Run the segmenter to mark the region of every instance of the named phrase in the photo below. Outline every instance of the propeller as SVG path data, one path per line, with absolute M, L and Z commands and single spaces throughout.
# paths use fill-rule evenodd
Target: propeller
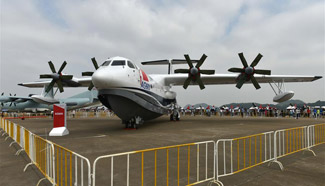
M 91 60 L 95 68 L 96 71 L 99 67 L 97 62 L 94 56 L 92 59 L 91 57 Z M 92 76 L 94 72 L 88 71 L 86 72 L 82 72 L 82 76 Z M 92 82 L 91 82 L 88 88 L 88 90 L 92 90 L 92 89 L 94 86 Z
M 16 108 L 16 103 L 15 102 L 11 102 L 9 106 L 10 108 L 12 105 L 13 103 Z
M 254 76 L 254 74 L 271 75 L 271 71 L 269 70 L 255 69 L 255 67 L 259 62 L 263 56 L 259 53 L 250 65 L 249 67 L 247 63 L 247 62 L 243 54 L 244 53 L 238 53 L 239 57 L 244 67 L 242 68 L 232 68 L 228 69 L 229 72 L 240 73 L 240 74 L 237 79 L 237 83 L 236 86 L 239 90 L 243 85 L 244 83 L 251 80 L 251 81 L 256 89 L 257 89 L 261 88 L 259 84 Z
M 184 73 L 188 74 L 188 78 L 185 81 L 183 87 L 184 89 L 188 89 L 187 88 L 191 82 L 192 81 L 198 83 L 199 86 L 201 90 L 205 88 L 201 78 L 201 74 L 213 74 L 216 72 L 213 70 L 204 70 L 200 69 L 200 68 L 204 62 L 207 57 L 204 53 L 201 58 L 196 65 L 197 66 L 194 66 L 188 54 L 185 54 L 184 56 L 189 66 L 189 69 L 177 69 L 173 72 L 178 73 Z
M 48 86 L 47 87 L 45 91 L 48 92 L 52 89 L 55 83 L 58 87 L 61 94 L 64 91 L 62 83 L 63 80 L 70 80 L 74 77 L 71 75 L 66 75 L 62 74 L 62 72 L 65 67 L 67 63 L 68 62 L 64 61 L 60 68 L 58 72 L 56 72 L 56 70 L 52 62 L 50 60 L 48 63 L 52 72 L 52 74 L 41 74 L 40 77 L 41 79 L 46 78 L 52 78 L 52 80 Z

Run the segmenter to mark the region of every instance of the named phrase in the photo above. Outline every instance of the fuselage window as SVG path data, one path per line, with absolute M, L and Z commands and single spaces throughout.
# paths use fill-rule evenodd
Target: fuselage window
M 123 60 L 116 60 L 112 62 L 111 66 L 124 66 L 125 65 L 125 61 Z
M 109 61 L 105 61 L 101 66 L 107 66 L 111 63 L 110 59 Z
M 129 67 L 131 68 L 135 68 L 133 64 L 134 63 L 132 63 L 129 61 L 127 61 Z

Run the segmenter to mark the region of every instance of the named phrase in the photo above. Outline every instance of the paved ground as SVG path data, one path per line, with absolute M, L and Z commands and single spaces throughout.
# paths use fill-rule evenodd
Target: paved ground
M 109 154 L 165 146 L 209 140 L 215 140 L 225 138 L 232 138 L 250 135 L 273 130 L 282 129 L 321 123 L 325 123 L 325 120 L 305 119 L 256 118 L 206 117 L 194 116 L 196 117 L 186 116 L 179 122 L 169 122 L 167 117 L 163 117 L 146 123 L 137 130 L 124 130 L 120 120 L 114 117 L 107 119 L 68 119 L 68 126 L 71 135 L 61 137 L 48 137 L 47 135 L 51 129 L 52 123 L 51 119 L 11 120 L 29 129 L 34 133 L 50 140 L 82 155 L 88 158 L 92 164 L 96 157 Z M 276 166 L 267 167 L 267 165 L 262 165 L 231 176 L 225 177 L 221 179 L 225 185 L 297 185 L 325 185 L 325 144 L 313 148 L 317 154 L 316 158 L 307 152 L 305 153 L 299 152 L 280 159 L 286 169 L 283 172 Z M 24 156 L 14 156 L 15 148 L 8 148 L 9 142 L 4 140 L 3 136 L 0 139 L 0 185 L 35 185 L 41 176 L 35 168 L 28 168 L 24 174 L 22 171 L 23 167 L 29 162 L 28 158 Z M 98 178 L 99 183 L 104 181 L 105 179 Z M 107 170 L 104 167 L 97 170 Z

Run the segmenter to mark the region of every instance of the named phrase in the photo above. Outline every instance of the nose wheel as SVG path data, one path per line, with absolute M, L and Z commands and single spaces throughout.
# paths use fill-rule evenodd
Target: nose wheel
M 145 122 L 144 121 L 140 116 L 137 116 L 132 118 L 128 121 L 123 121 L 123 122 L 125 125 L 125 129 L 138 129 L 139 125 L 141 125 Z

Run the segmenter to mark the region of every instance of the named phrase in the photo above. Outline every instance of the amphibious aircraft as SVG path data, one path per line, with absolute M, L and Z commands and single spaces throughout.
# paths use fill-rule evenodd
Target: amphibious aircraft
M 43 90 L 41 95 L 35 95 L 31 94 L 27 97 L 13 95 L 5 96 L 3 93 L 0 97 L 0 111 L 13 112 L 42 112 L 51 111 L 53 108 L 53 104 L 60 103 L 65 103 L 67 106 L 67 110 L 71 110 L 89 106 L 95 105 L 100 103 L 97 97 L 97 90 L 88 91 L 78 94 L 68 98 L 59 99 L 55 99 L 53 93 L 53 88 L 46 92 L 47 88 L 46 86 Z
M 321 76 L 289 75 L 271 75 L 271 70 L 265 70 L 255 69 L 263 55 L 259 54 L 249 66 L 242 52 L 238 54 L 243 66 L 240 68 L 231 68 L 227 71 L 233 72 L 239 74 L 215 74 L 215 70 L 205 70 L 200 68 L 207 57 L 204 53 L 199 60 L 191 60 L 188 54 L 184 55 L 185 59 L 179 59 L 148 61 L 142 62 L 142 65 L 168 65 L 168 74 L 152 74 L 148 75 L 129 59 L 122 57 L 113 57 L 106 59 L 100 67 L 94 57 L 92 60 L 95 70 L 94 72 L 83 72 L 81 76 L 89 76 L 91 77 L 76 78 L 71 75 L 65 75 L 62 72 L 67 63 L 63 63 L 58 72 L 50 60 L 49 65 L 52 73 L 40 75 L 40 78 L 51 78 L 52 80 L 24 83 L 18 85 L 29 87 L 42 87 L 47 84 L 49 89 L 56 85 L 62 93 L 64 87 L 87 87 L 90 91 L 94 86 L 98 91 L 98 98 L 102 104 L 114 111 L 117 116 L 122 119 L 122 123 L 129 127 L 136 127 L 145 121 L 150 120 L 171 112 L 178 112 L 178 108 L 176 98 L 176 93 L 172 90 L 172 86 L 183 86 L 185 90 L 189 85 L 199 85 L 200 89 L 204 89 L 205 85 L 234 84 L 240 89 L 246 83 L 252 83 L 256 89 L 260 88 L 259 83 L 269 83 L 272 87 L 276 95 L 274 101 L 282 102 L 289 99 L 293 96 L 293 92 L 287 92 L 284 87 L 284 83 L 293 82 L 310 82 L 322 78 Z M 188 64 L 189 68 L 183 69 L 177 69 L 172 74 L 172 67 L 177 64 Z M 273 88 L 272 84 L 279 90 L 277 91 Z

